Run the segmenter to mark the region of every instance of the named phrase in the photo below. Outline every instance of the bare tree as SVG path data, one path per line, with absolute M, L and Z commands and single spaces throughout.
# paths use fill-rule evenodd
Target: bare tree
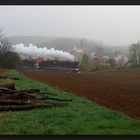
M 0 67 L 7 68 L 15 68 L 20 65 L 20 58 L 18 54 L 12 51 L 12 44 L 6 39 L 8 38 L 3 37 L 2 31 L 4 30 L 0 29 Z
M 0 53 L 3 53 L 8 52 L 12 50 L 12 44 L 8 41 L 6 37 L 3 36 L 2 31 L 4 30 L 0 29 Z
M 2 39 L 3 38 L 3 34 L 2 33 L 3 29 L 1 27 L 0 32 L 0 43 Z
M 130 57 L 130 61 L 133 67 L 134 66 L 140 66 L 140 46 L 139 42 L 135 44 L 132 44 L 129 49 Z

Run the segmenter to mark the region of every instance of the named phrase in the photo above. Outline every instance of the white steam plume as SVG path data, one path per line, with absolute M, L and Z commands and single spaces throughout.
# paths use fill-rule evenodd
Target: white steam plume
M 58 50 L 53 49 L 55 48 L 47 49 L 47 47 L 39 48 L 36 46 L 32 44 L 27 45 L 29 46 L 24 46 L 24 44 L 23 43 L 19 43 L 21 44 L 13 45 L 13 51 L 19 54 L 22 59 L 33 59 L 39 57 L 45 58 L 43 59 L 46 60 L 55 60 L 70 61 L 74 61 L 75 57 L 74 59 L 74 56 L 67 52 L 62 51 Z

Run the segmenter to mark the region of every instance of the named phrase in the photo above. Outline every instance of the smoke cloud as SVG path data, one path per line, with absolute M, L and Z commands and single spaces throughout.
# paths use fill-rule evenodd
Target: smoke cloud
M 11 46 L 13 47 L 13 51 L 19 54 L 22 59 L 33 59 L 39 57 L 44 59 L 45 60 L 53 60 L 68 61 L 74 61 L 75 57 L 72 55 L 70 53 L 59 50 L 55 50 L 54 48 L 48 49 L 46 48 L 48 47 L 38 48 L 36 45 L 30 44 L 28 46 L 24 46 L 24 44 L 22 43 L 19 44 Z

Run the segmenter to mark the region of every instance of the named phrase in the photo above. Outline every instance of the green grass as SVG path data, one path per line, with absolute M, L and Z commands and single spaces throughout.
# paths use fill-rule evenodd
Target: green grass
M 16 82 L 16 86 L 21 89 L 26 88 L 39 88 L 43 91 L 47 91 L 57 93 L 59 98 L 70 98 L 74 100 L 68 104 L 70 106 L 39 109 L 35 109 L 27 111 L 3 112 L 0 113 L 0 134 L 3 135 L 15 134 L 16 135 L 24 134 L 24 135 L 28 134 L 33 135 L 115 135 L 119 134 L 128 135 L 128 134 L 133 135 L 140 134 L 140 121 L 132 119 L 122 113 L 115 111 L 110 110 L 102 106 L 100 106 L 82 97 L 77 96 L 71 93 L 69 93 L 59 89 L 55 89 L 43 83 L 36 81 L 30 79 L 30 78 L 23 76 L 16 71 L 12 70 L 5 73 L 12 76 L 20 77 L 20 80 Z

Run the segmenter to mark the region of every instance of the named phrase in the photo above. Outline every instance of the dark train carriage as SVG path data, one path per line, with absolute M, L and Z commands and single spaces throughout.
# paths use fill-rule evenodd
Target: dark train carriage
M 78 71 L 79 69 L 79 62 L 77 61 L 63 61 L 51 60 L 43 61 L 40 63 L 39 64 L 37 63 L 33 60 L 23 60 L 23 68 L 32 69 L 30 68 L 42 69 L 53 70 L 57 70 L 72 71 Z
M 35 62 L 32 60 L 22 60 L 22 64 L 23 68 L 25 68 L 30 69 L 35 68 Z
M 39 68 L 44 69 L 59 70 L 79 70 L 79 62 L 77 61 L 59 61 L 55 60 L 51 61 L 47 60 L 49 61 L 43 61 L 43 62 L 39 64 Z

